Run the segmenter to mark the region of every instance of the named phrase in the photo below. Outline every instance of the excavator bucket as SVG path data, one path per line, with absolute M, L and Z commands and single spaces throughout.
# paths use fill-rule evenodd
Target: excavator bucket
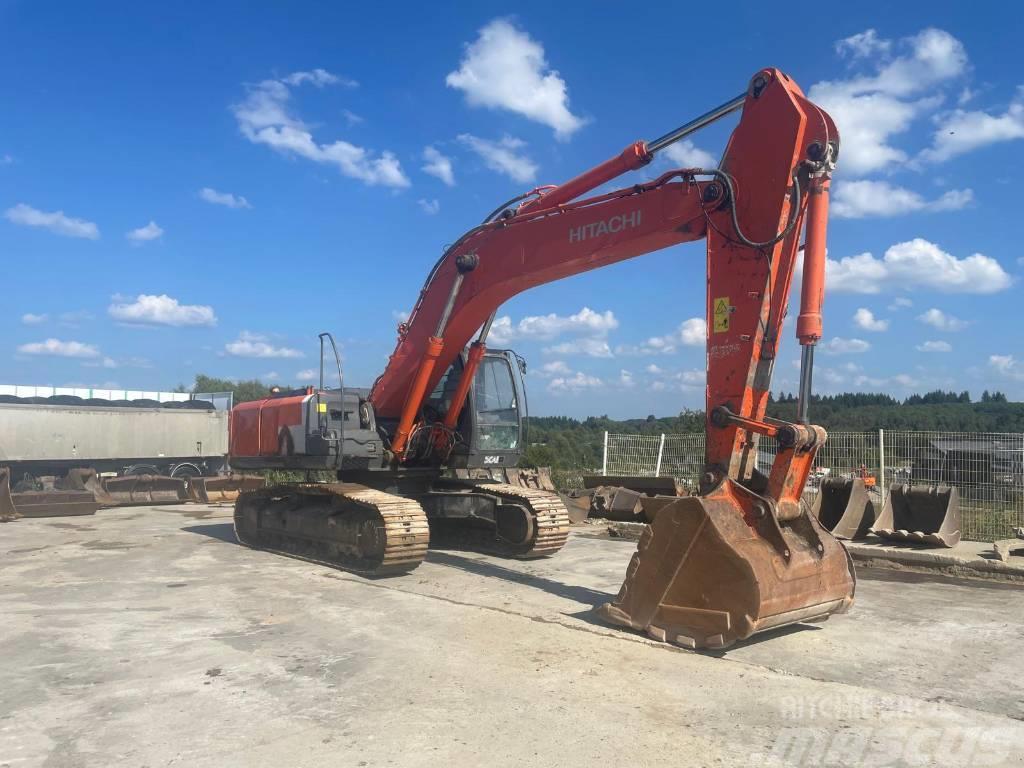
M 260 489 L 266 487 L 266 478 L 256 475 L 237 475 L 232 474 L 223 476 L 190 478 L 189 489 L 192 500 L 203 503 L 235 502 L 242 492 Z
M 59 517 L 87 515 L 92 515 L 97 511 L 98 505 L 92 493 L 85 491 L 45 490 L 41 491 L 28 491 L 10 494 L 18 516 L 26 518 Z
M 10 487 L 10 470 L 5 467 L 0 467 L 0 522 L 10 522 L 18 519 L 20 516 L 15 508 L 11 494 Z
M 120 477 L 104 478 L 102 482 L 103 488 L 115 506 L 184 503 L 189 500 L 185 479 L 153 475 L 129 475 Z
M 587 519 L 590 513 L 595 493 L 595 489 L 572 489 L 565 493 L 559 494 L 566 508 L 571 523 L 580 523 Z
M 643 533 L 617 598 L 599 609 L 599 615 L 609 622 L 646 632 L 650 637 L 689 648 L 724 648 L 755 633 L 799 622 L 822 620 L 851 606 L 856 582 L 852 561 L 843 546 L 803 509 L 795 519 L 779 522 L 762 499 L 728 480 L 704 496 L 685 497 L 663 507 Z
M 893 486 L 890 490 L 881 514 L 870 531 L 883 538 L 896 541 L 925 544 L 944 547 L 955 547 L 961 540 L 961 522 L 958 492 L 954 486 L 930 486 L 901 484 Z
M 821 525 L 839 539 L 850 540 L 865 538 L 875 520 L 875 508 L 862 478 L 827 478 L 823 479 L 813 503 L 811 512 Z
M 98 505 L 91 492 L 81 489 L 64 489 L 60 480 L 55 480 L 49 476 L 37 479 L 26 476 L 12 491 L 10 487 L 9 469 L 0 469 L 0 522 L 21 518 L 58 517 L 96 514 Z
M 637 521 L 642 513 L 640 502 L 644 495 L 639 492 L 624 487 L 610 486 L 603 486 L 594 490 L 591 511 L 591 516 L 617 521 Z
M 55 488 L 59 490 L 72 491 L 86 491 L 92 494 L 99 507 L 105 507 L 116 506 L 116 503 L 105 490 L 95 470 L 91 468 L 75 468 L 68 471 L 67 475 L 55 483 Z
M 643 494 L 655 495 L 681 496 L 686 494 L 686 488 L 672 477 L 622 476 L 584 475 L 583 480 L 584 488 L 597 488 L 605 486 L 610 486 L 626 488 Z

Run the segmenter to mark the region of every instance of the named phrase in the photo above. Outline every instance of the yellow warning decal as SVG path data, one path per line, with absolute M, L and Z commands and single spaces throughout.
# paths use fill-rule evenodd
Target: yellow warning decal
M 728 297 L 719 297 L 714 300 L 713 319 L 713 332 L 718 333 L 727 332 L 729 328 L 730 313 L 731 309 Z
M 327 404 L 322 402 L 318 403 L 318 412 L 321 413 L 326 413 L 327 411 Z

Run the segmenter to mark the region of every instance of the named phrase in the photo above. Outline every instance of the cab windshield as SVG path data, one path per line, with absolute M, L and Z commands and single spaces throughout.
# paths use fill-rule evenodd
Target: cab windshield
M 514 450 L 518 447 L 519 435 L 519 418 L 516 391 L 510 365 L 504 358 L 485 357 L 481 362 L 474 378 L 474 387 L 478 433 L 478 450 Z

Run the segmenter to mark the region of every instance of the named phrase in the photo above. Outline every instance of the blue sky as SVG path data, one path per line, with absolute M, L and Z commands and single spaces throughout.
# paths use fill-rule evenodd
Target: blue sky
M 343 344 L 347 381 L 369 385 L 393 348 L 395 327 L 442 248 L 503 200 L 536 185 L 566 180 L 641 138 L 653 138 L 740 92 L 759 67 L 780 66 L 835 117 L 843 136 L 830 228 L 826 336 L 815 381 L 818 391 L 886 391 L 898 396 L 939 387 L 1024 395 L 1024 354 L 1016 321 L 1024 269 L 1019 187 L 1024 161 L 1024 78 L 1019 69 L 1020 20 L 988 4 L 854 4 L 820 21 L 821 3 L 793 3 L 774 17 L 762 4 L 717 9 L 647 5 L 519 3 L 510 17 L 507 4 L 259 4 L 29 3 L 0 0 L 0 153 L 0 258 L 5 267 L 0 383 L 163 389 L 191 381 L 196 373 L 300 383 L 316 363 L 316 332 L 332 330 Z M 703 405 L 703 243 L 682 246 L 534 290 L 503 306 L 493 341 L 506 341 L 529 360 L 532 410 L 544 414 L 641 416 Z M 718 158 L 732 122 L 724 120 L 645 172 Z M 774 389 L 795 389 L 797 348 L 789 325 Z

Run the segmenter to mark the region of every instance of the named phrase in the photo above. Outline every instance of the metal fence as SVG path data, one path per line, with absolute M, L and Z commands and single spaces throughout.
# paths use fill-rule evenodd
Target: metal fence
M 1024 433 L 965 433 L 881 430 L 866 432 L 832 432 L 820 451 L 804 498 L 812 499 L 822 478 L 862 476 L 879 509 L 889 488 L 895 484 L 954 485 L 960 494 L 964 538 L 984 542 L 1013 536 L 1013 529 L 1024 525 Z M 672 476 L 695 488 L 704 463 L 704 434 L 630 435 L 605 433 L 603 472 L 608 475 Z M 774 441 L 761 438 L 757 463 L 760 470 L 768 471 L 776 453 Z

